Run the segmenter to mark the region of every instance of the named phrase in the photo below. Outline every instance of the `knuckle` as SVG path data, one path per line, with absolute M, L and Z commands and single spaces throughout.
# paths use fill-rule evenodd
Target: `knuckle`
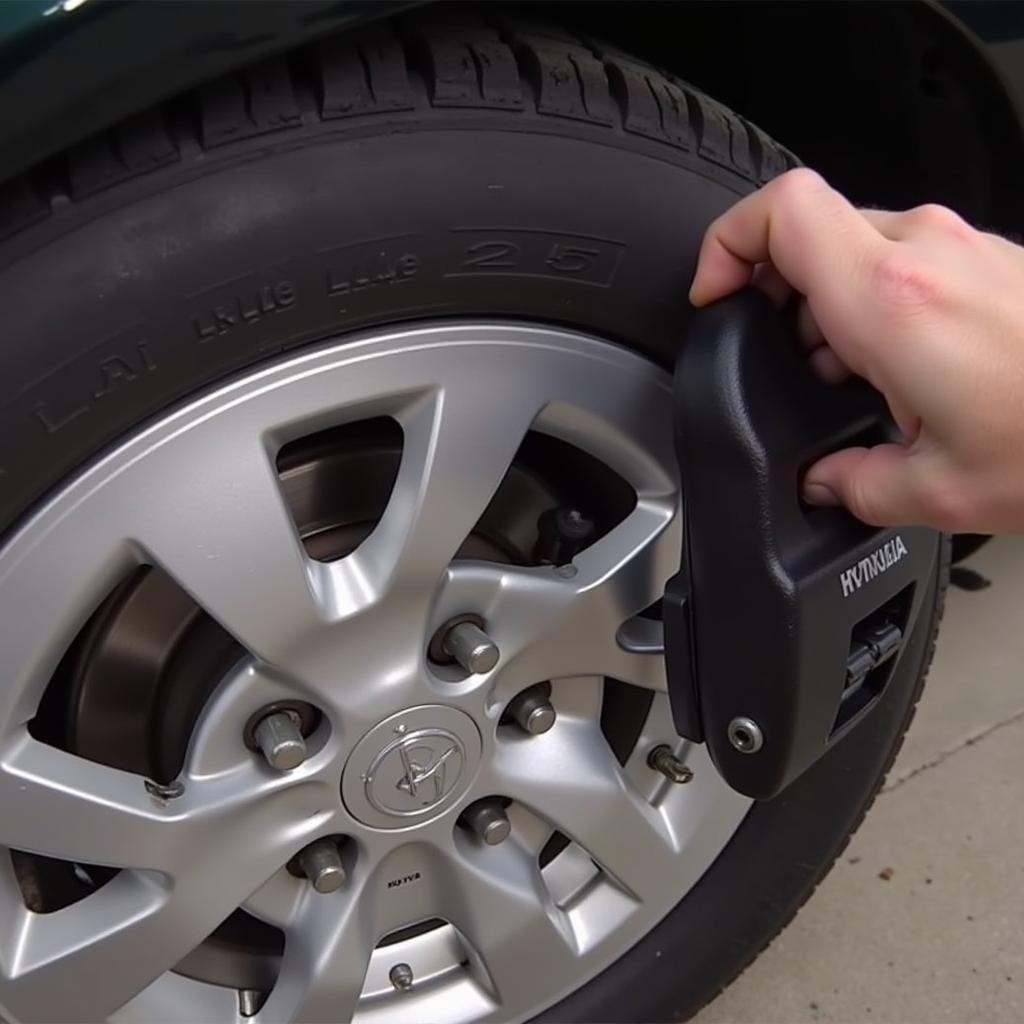
M 881 303 L 897 313 L 912 315 L 944 305 L 947 297 L 946 285 L 934 268 L 925 265 L 919 258 L 893 247 L 882 252 L 876 260 L 873 273 L 873 285 L 878 299 Z
M 972 501 L 969 490 L 951 479 L 941 478 L 929 482 L 923 489 L 922 500 L 922 509 L 925 517 L 930 525 L 947 532 L 968 532 L 974 519 Z
M 920 225 L 958 235 L 971 232 L 971 230 L 964 220 L 953 210 L 940 204 L 930 203 L 917 207 L 910 211 L 911 218 Z
M 806 167 L 800 167 L 788 171 L 776 179 L 772 184 L 780 199 L 791 201 L 803 199 L 810 193 L 826 190 L 830 188 L 820 174 Z

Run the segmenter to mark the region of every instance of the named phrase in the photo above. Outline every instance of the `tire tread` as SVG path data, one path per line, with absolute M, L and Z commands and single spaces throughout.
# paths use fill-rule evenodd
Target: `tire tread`
M 511 117 L 572 121 L 635 136 L 695 155 L 758 185 L 799 162 L 768 135 L 687 83 L 602 44 L 573 35 L 557 25 L 528 18 L 486 20 L 472 12 L 427 9 L 328 38 L 311 47 L 231 73 L 83 140 L 54 159 L 64 165 L 61 176 L 34 170 L 0 187 L 0 237 L 7 237 L 60 209 L 61 179 L 72 203 L 180 161 L 203 160 L 207 154 L 256 137 L 275 137 L 343 119 L 412 112 L 428 117 L 451 109 L 505 111 Z

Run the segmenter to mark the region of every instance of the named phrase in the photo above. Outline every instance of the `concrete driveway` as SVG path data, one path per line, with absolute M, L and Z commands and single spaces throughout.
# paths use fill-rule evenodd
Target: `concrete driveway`
M 1024 538 L 995 540 L 967 563 L 993 581 L 992 587 L 974 594 L 951 588 L 935 663 L 917 716 L 883 792 L 838 864 L 794 922 L 732 987 L 695 1019 L 701 1024 L 760 1022 L 986 1022 L 1024 1022 Z

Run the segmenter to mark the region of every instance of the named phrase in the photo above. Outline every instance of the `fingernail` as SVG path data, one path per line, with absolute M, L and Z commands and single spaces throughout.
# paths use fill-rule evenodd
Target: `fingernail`
M 837 495 L 827 486 L 821 483 L 805 481 L 803 488 L 803 497 L 807 503 L 820 506 L 837 506 L 841 504 Z

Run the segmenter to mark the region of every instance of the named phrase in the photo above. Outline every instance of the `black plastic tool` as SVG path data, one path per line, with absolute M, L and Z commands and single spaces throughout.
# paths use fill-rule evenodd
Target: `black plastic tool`
M 860 523 L 842 509 L 806 507 L 799 498 L 802 473 L 820 456 L 849 445 L 878 443 L 898 436 L 880 395 L 862 382 L 828 385 L 813 374 L 782 316 L 760 292 L 748 290 L 698 312 L 683 346 L 675 373 L 676 439 L 685 509 L 684 548 L 680 572 L 667 585 L 663 607 L 670 699 L 678 733 L 706 744 L 718 769 L 733 788 L 759 799 L 775 795 L 854 727 L 870 728 L 871 709 L 880 699 L 914 624 L 939 554 L 939 534 L 923 528 L 876 529 Z

